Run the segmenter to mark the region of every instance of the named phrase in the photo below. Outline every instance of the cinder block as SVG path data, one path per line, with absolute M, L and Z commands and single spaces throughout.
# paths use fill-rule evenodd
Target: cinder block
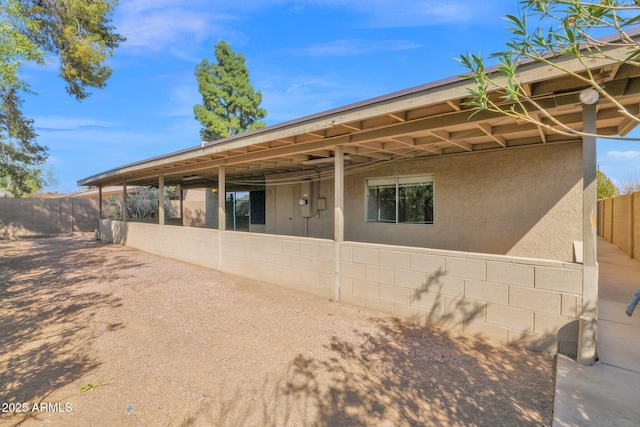
M 541 313 L 534 313 L 534 333 L 541 335 L 546 335 L 550 334 L 557 335 L 559 329 L 566 325 L 575 319 L 565 317 L 557 316 L 550 315 Z
M 486 322 L 492 324 L 524 332 L 530 332 L 533 328 L 533 312 L 516 308 L 493 304 L 487 304 L 486 309 Z
M 567 317 L 573 318 L 577 318 L 578 316 L 577 297 L 570 295 L 562 294 L 561 311 L 561 315 Z
M 362 280 L 353 280 L 352 284 L 353 294 L 362 296 L 366 297 L 380 299 L 380 285 L 376 283 Z
M 473 336 L 497 342 L 505 345 L 508 341 L 508 329 L 499 326 L 488 324 L 487 323 L 473 320 L 464 321 L 464 333 Z
M 302 242 L 300 244 L 300 254 L 305 256 L 312 257 L 318 257 L 319 255 L 319 245 L 314 243 Z
M 473 320 L 478 321 L 485 321 L 485 316 L 486 304 L 482 302 L 468 300 L 460 298 L 450 297 L 446 297 L 444 301 L 444 312 L 467 321 Z
M 354 247 L 352 251 L 352 262 L 377 266 L 380 263 L 379 258 L 379 250 L 363 248 Z
M 400 304 L 409 305 L 410 294 L 411 292 L 409 289 L 400 287 L 386 285 L 382 284 L 380 287 L 380 299 L 387 301 L 395 302 Z
M 561 294 L 542 290 L 525 288 L 514 286 L 510 286 L 509 293 L 509 306 L 533 311 L 559 315 L 561 312 Z
M 444 297 L 441 295 L 426 293 L 418 293 L 414 292 L 410 297 L 410 306 L 419 308 L 429 313 L 434 312 L 440 313 L 444 313 Z
M 406 306 L 401 304 L 394 303 L 393 308 L 393 315 L 397 317 L 409 320 L 417 323 L 421 325 L 426 325 L 427 313 L 425 310 L 422 310 L 415 307 Z
M 389 285 L 393 284 L 393 269 L 389 268 L 370 265 L 366 265 L 365 271 L 366 275 L 366 280 L 372 281 L 380 283 L 389 284 Z
M 311 260 L 310 258 L 306 256 L 296 255 L 291 255 L 291 265 L 294 267 L 299 268 L 303 270 L 310 270 L 310 266 Z
M 499 304 L 508 305 L 509 295 L 509 286 L 505 284 L 499 284 L 495 283 L 466 280 L 465 285 L 464 298 L 480 301 Z
M 352 248 L 341 245 L 340 249 L 340 253 L 341 261 L 348 262 L 352 262 Z
M 446 275 L 456 277 L 467 279 L 481 280 L 482 281 L 486 280 L 486 262 L 478 260 L 462 258 L 456 258 L 446 257 L 445 263 Z
M 410 268 L 410 253 L 399 252 L 387 251 L 382 250 L 380 253 L 380 266 L 398 269 L 409 270 Z
M 319 256 L 321 259 L 330 260 L 334 260 L 335 256 L 335 246 L 333 245 L 326 245 L 322 244 L 324 245 L 320 245 L 319 252 Z
M 557 338 L 553 335 L 541 335 L 509 330 L 508 333 L 508 344 L 514 346 L 527 348 L 531 350 L 543 353 L 551 354 L 553 355 L 557 353 Z
M 464 297 L 464 280 L 459 278 L 453 277 L 444 276 L 436 279 L 436 286 L 430 286 L 430 292 L 431 289 L 436 290 L 440 293 L 444 295 L 458 297 Z
M 341 262 L 341 275 L 355 279 L 359 279 L 364 280 L 366 279 L 365 266 L 364 264 L 358 264 L 346 262 Z
M 411 254 L 411 263 L 410 268 L 414 271 L 430 273 L 445 273 L 445 258 L 443 257 L 429 255 L 419 254 Z
M 534 282 L 535 274 L 533 266 L 522 265 L 506 263 L 487 262 L 487 281 L 490 282 L 501 283 L 529 287 L 534 287 Z
M 332 263 L 330 260 L 318 258 L 311 258 L 309 267 L 311 271 L 316 271 L 320 273 L 331 274 L 332 272 Z
M 365 298 L 365 307 L 374 310 L 382 312 L 389 314 L 393 314 L 393 302 L 385 301 L 373 298 Z
M 300 254 L 300 243 L 296 241 L 284 240 L 283 239 L 282 245 L 282 249 L 284 253 L 295 254 Z
M 300 282 L 306 285 L 308 285 L 314 287 L 320 287 L 320 273 L 312 271 L 304 270 L 305 271 L 301 271 L 301 273 Z
M 582 295 L 582 270 L 569 270 L 556 268 L 542 267 L 535 267 L 535 288 L 566 293 L 570 293 L 578 295 Z
M 344 303 L 349 304 L 360 307 L 365 307 L 366 305 L 365 301 L 365 297 L 352 294 L 347 292 L 342 292 L 341 290 L 340 297 L 340 301 Z
M 425 273 L 421 273 L 417 272 L 402 270 L 394 270 L 394 285 L 411 289 L 425 289 L 427 282 L 427 278 Z

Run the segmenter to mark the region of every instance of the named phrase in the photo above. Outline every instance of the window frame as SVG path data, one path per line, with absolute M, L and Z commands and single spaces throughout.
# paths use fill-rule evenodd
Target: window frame
M 365 223 L 391 224 L 422 225 L 433 225 L 435 222 L 435 179 L 434 174 L 421 174 L 419 175 L 411 175 L 365 178 L 364 193 Z M 431 188 L 431 196 L 432 204 L 431 221 L 417 222 L 400 221 L 400 186 L 411 186 L 411 184 L 428 184 Z M 372 183 L 374 188 L 394 188 L 395 202 L 395 216 L 394 220 L 380 220 L 380 208 L 378 200 L 377 213 L 375 220 L 369 217 L 369 207 L 370 193 L 369 189 Z

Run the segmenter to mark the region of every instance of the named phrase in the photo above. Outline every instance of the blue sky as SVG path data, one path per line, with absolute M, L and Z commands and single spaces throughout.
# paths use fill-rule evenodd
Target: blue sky
M 503 15 L 517 13 L 517 0 L 277 0 L 243 0 L 236 2 L 225 0 L 121 0 L 115 11 L 113 22 L 119 32 L 127 38 L 109 61 L 114 72 L 105 89 L 95 90 L 90 98 L 79 102 L 68 96 L 53 64 L 42 67 L 25 65 L 24 76 L 38 95 L 25 97 L 25 114 L 34 119 L 39 143 L 50 148 L 48 167 L 60 183 L 48 191 L 75 192 L 77 180 L 115 167 L 200 144 L 199 124 L 193 117 L 193 106 L 201 101 L 194 74 L 195 67 L 204 57 L 214 61 L 214 46 L 221 38 L 245 56 L 253 86 L 262 91 L 267 124 L 273 124 L 462 73 L 464 69 L 453 59 L 466 52 L 488 54 L 502 50 L 510 35 Z M 599 141 L 598 160 L 600 169 L 618 183 L 640 169 L 640 142 Z

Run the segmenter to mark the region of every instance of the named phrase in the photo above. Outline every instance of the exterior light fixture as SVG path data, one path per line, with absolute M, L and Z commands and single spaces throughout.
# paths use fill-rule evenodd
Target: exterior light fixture
M 582 103 L 586 105 L 590 105 L 594 104 L 598 101 L 599 97 L 599 94 L 597 90 L 593 88 L 589 88 L 582 90 L 579 95 L 579 98 Z
M 299 204 L 300 206 L 304 206 L 308 204 L 308 197 L 309 196 L 305 195 L 303 197 L 299 199 Z

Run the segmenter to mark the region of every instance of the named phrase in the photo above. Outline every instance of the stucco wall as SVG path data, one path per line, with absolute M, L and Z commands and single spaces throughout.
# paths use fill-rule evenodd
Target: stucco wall
M 580 144 L 571 144 L 442 157 L 417 161 L 396 162 L 345 177 L 345 240 L 355 241 L 540 258 L 573 262 L 573 242 L 582 240 L 582 149 Z M 433 174 L 435 183 L 435 220 L 433 225 L 365 223 L 365 179 L 372 177 L 414 175 Z M 267 233 L 304 236 L 304 221 L 298 201 L 302 192 L 299 184 L 267 186 Z M 333 179 L 321 181 L 312 199 L 325 198 L 328 210 L 319 211 L 313 206 L 314 216 L 308 220 L 309 237 L 333 238 Z
M 98 225 L 98 202 L 94 200 L 71 198 L 59 198 L 53 199 L 31 198 L 20 199 L 12 198 L 0 198 L 0 219 L 2 223 L 0 227 L 0 238 L 10 238 L 24 236 L 49 235 L 76 232 L 95 232 Z

